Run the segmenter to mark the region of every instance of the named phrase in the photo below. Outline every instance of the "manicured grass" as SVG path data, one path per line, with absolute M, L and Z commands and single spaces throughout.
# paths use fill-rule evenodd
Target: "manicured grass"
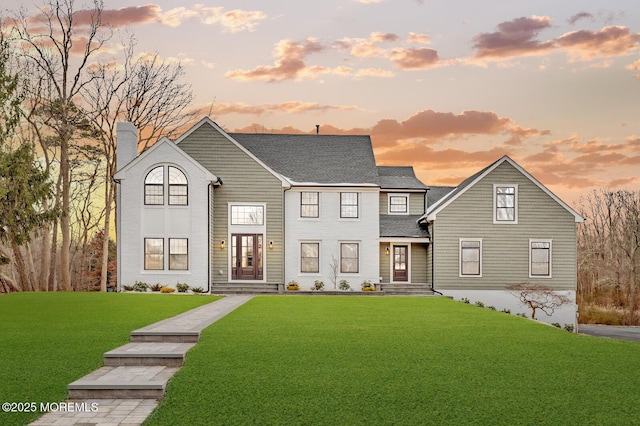
M 316 297 L 257 297 L 206 329 L 199 344 L 188 353 L 186 365 L 170 381 L 166 397 L 145 425 L 203 424 L 309 424 L 354 425 L 409 424 L 606 425 L 637 424 L 640 414 L 640 344 L 577 335 L 525 319 L 441 298 Z
M 209 302 L 216 298 L 205 296 L 183 296 L 99 293 L 18 293 L 0 297 L 0 402 L 25 402 L 48 403 L 65 401 L 67 397 L 66 385 L 103 365 L 102 354 L 128 342 L 131 331 Z M 0 425 L 18 425 L 25 424 L 39 417 L 42 413 L 5 413 L 0 411 Z

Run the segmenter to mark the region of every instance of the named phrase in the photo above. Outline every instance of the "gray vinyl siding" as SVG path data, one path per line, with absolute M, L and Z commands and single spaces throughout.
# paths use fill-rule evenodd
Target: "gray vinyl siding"
M 212 282 L 227 282 L 230 278 L 228 274 L 228 261 L 230 241 L 228 241 L 228 202 L 266 203 L 266 234 L 264 238 L 264 249 L 266 281 L 280 283 L 284 282 L 283 259 L 284 246 L 283 229 L 283 190 L 281 181 L 210 125 L 204 124 L 179 143 L 180 147 L 215 175 L 221 179 L 224 184 L 214 189 L 210 201 L 213 213 L 211 234 L 212 272 Z M 226 246 L 224 250 L 219 248 L 220 240 L 225 240 Z M 275 247 L 269 250 L 266 246 L 269 241 L 273 241 Z
M 379 256 L 380 262 L 379 261 L 380 269 L 380 277 L 382 278 L 381 282 L 386 283 L 390 283 L 390 255 L 385 254 L 385 249 L 388 248 L 390 249 L 390 243 L 380 243 L 380 252 Z
M 409 215 L 420 215 L 424 214 L 425 210 L 424 208 L 425 204 L 425 193 L 421 192 L 413 192 L 409 194 Z M 379 208 L 380 214 L 388 214 L 388 200 L 389 192 L 380 192 L 380 204 Z
M 440 212 L 433 224 L 433 237 L 435 244 L 435 289 L 466 289 L 483 290 L 502 289 L 509 285 L 524 282 L 550 286 L 557 290 L 576 290 L 576 225 L 574 216 L 508 163 L 504 162 Z M 518 184 L 518 224 L 493 224 L 493 184 Z M 459 277 L 459 238 L 482 238 L 482 277 Z M 552 239 L 552 278 L 529 278 L 529 239 Z M 428 258 L 427 268 L 431 267 Z
M 414 243 L 415 244 L 411 244 L 411 257 L 410 261 L 411 277 L 411 283 L 427 283 L 427 267 L 426 256 L 427 252 L 426 249 L 427 245 Z

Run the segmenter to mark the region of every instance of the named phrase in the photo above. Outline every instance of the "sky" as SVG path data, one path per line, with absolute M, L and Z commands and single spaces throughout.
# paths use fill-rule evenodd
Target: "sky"
M 579 197 L 599 188 L 640 190 L 640 3 L 636 0 L 491 0 L 371 0 L 275 1 L 225 0 L 218 2 L 104 0 L 103 20 L 116 30 L 110 43 L 115 50 L 122 40 L 133 36 L 137 41 L 136 52 L 156 52 L 165 60 L 182 62 L 195 96 L 193 108 L 210 117 L 227 131 L 290 133 L 314 132 L 318 123 L 322 134 L 370 134 L 378 165 L 412 165 L 424 184 L 454 186 L 506 153 L 565 201 L 577 207 Z M 34 3 L 15 3 L 30 9 Z

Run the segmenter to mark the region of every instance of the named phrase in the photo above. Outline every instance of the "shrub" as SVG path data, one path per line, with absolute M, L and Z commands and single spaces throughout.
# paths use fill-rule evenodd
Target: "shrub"
M 523 318 L 528 318 L 526 314 L 524 313 L 517 313 L 516 316 L 519 316 Z
M 349 290 L 350 289 L 350 285 L 348 284 L 347 280 L 340 280 L 339 285 L 339 289 L 345 291 Z
M 293 280 L 287 284 L 287 290 L 294 291 L 300 290 L 299 289 L 299 285 L 297 281 Z
M 160 293 L 171 293 L 175 292 L 175 289 L 171 287 L 163 286 L 160 291 L 162 292 Z
M 133 286 L 133 290 L 139 292 L 146 292 L 149 287 L 149 285 L 148 284 L 144 282 L 136 281 L 134 285 Z
M 314 281 L 314 285 L 315 286 L 311 287 L 311 290 L 319 291 L 324 289 L 324 283 L 321 281 L 318 280 Z
M 178 292 L 183 293 L 187 292 L 189 288 L 189 285 L 185 283 L 177 283 L 176 287 Z
M 491 310 L 496 311 L 496 308 L 494 306 L 490 305 L 486 307 L 487 309 Z
M 568 324 L 568 323 L 564 325 L 563 329 L 569 332 L 573 333 L 575 329 L 573 324 Z
M 375 286 L 371 281 L 367 280 L 365 280 L 361 285 L 362 291 L 376 291 L 376 287 Z
M 162 285 L 158 283 L 154 284 L 149 287 L 151 291 L 156 292 L 161 291 L 162 287 Z
M 622 325 L 625 323 L 624 320 L 625 312 L 623 309 L 612 306 L 605 307 L 596 305 L 581 305 L 579 309 L 580 315 L 580 322 L 586 324 Z
M 192 287 L 191 290 L 194 293 L 204 293 L 204 291 L 203 287 Z
M 470 304 L 470 302 L 468 298 L 462 298 L 461 301 L 466 304 Z
M 132 285 L 123 285 L 123 287 L 122 287 L 124 291 L 133 291 L 133 289 L 134 289 Z
M 508 314 L 512 313 L 511 312 L 511 310 L 506 308 L 504 308 L 501 312 Z
M 555 322 L 550 324 L 555 327 L 560 329 L 561 327 L 561 325 L 559 323 Z
M 475 304 L 478 307 L 483 307 L 481 308 L 485 307 L 484 303 L 481 301 L 476 301 Z

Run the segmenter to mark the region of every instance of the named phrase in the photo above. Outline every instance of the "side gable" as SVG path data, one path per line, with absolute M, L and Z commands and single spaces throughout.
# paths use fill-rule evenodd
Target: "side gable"
M 512 166 L 517 170 L 525 177 L 566 210 L 573 216 L 576 223 L 582 223 L 585 219 L 563 201 L 514 161 L 506 155 L 497 161 L 463 181 L 458 187 L 433 205 L 429 206 L 428 211 L 420 219 L 420 221 L 431 221 L 436 220 L 437 214 L 444 209 L 485 177 L 499 166 L 506 162 Z
M 177 139 L 175 143 L 178 145 L 190 140 L 192 135 L 203 128 L 203 126 L 208 126 L 236 147 L 260 166 L 277 179 L 281 181 L 282 187 L 287 188 L 291 186 L 289 181 L 280 174 L 274 170 L 233 138 L 208 117 L 204 117 Z M 200 148 L 205 151 L 210 150 L 212 146 L 202 146 L 195 149 L 189 149 L 189 151 L 196 152 Z M 194 148 L 193 144 L 189 144 Z

